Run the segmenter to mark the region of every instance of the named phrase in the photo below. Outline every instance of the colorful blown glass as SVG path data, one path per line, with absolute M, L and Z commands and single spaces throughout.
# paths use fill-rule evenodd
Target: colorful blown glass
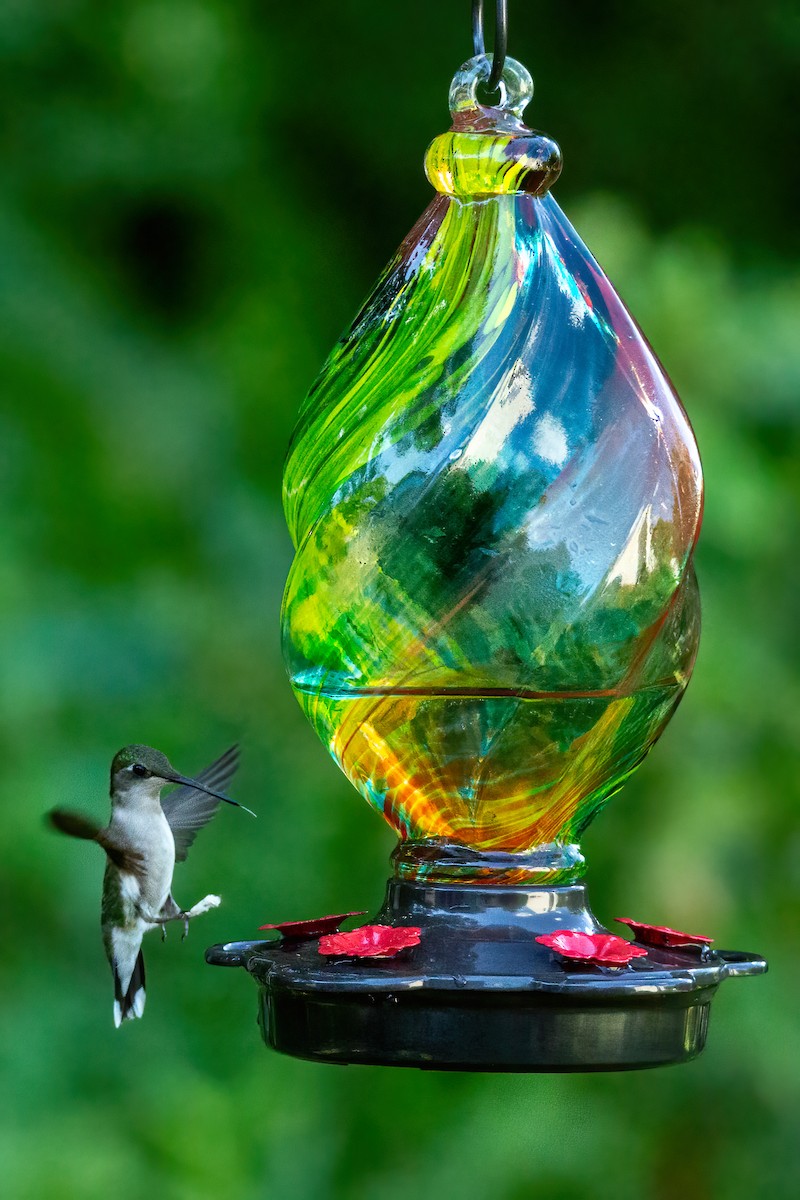
M 692 430 L 671 384 L 624 305 L 547 190 L 561 169 L 558 146 L 521 124 L 533 83 L 523 66 L 508 60 L 498 107 L 480 105 L 476 91 L 489 62 L 483 56 L 466 62 L 451 86 L 452 130 L 432 142 L 425 167 L 437 193 L 326 363 L 302 408 L 285 470 L 285 511 L 297 552 L 286 588 L 283 617 L 284 650 L 292 685 L 310 722 L 350 780 L 405 841 L 514 855 L 540 851 L 536 873 L 544 881 L 573 879 L 583 863 L 572 843 L 662 733 L 689 680 L 699 636 L 699 605 L 691 558 L 701 519 L 701 471 Z

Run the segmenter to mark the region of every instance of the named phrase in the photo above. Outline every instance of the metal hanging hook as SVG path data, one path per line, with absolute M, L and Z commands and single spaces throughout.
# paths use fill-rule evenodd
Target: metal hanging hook
M 496 0 L 495 33 L 491 72 L 486 85 L 489 92 L 498 88 L 503 72 L 507 53 L 508 33 L 508 0 Z M 472 26 L 474 51 L 475 55 L 485 55 L 483 0 L 472 0 Z

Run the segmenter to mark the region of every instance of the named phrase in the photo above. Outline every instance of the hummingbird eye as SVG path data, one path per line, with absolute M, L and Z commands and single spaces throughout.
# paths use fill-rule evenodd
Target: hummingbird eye
M 136 775 L 142 777 L 148 776 L 149 772 L 146 767 L 141 764 L 136 763 L 131 766 L 131 771 Z

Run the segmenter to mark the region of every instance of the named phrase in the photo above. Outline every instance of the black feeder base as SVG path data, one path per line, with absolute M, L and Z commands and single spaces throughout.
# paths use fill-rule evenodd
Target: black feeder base
M 336 959 L 320 955 L 317 941 L 280 940 L 226 943 L 209 948 L 205 957 L 212 965 L 245 967 L 259 986 L 259 1021 L 266 1043 L 283 1053 L 319 1062 L 403 1066 L 427 1069 L 508 1072 L 561 1072 L 635 1069 L 688 1061 L 699 1054 L 705 1045 L 711 1000 L 724 978 L 763 973 L 768 964 L 756 955 L 694 947 L 666 949 L 648 947 L 648 954 L 619 969 L 571 965 L 534 940 L 537 935 L 563 929 L 606 932 L 588 909 L 584 886 L 534 887 L 423 884 L 391 879 L 375 923 L 421 927 L 421 944 L 388 959 Z

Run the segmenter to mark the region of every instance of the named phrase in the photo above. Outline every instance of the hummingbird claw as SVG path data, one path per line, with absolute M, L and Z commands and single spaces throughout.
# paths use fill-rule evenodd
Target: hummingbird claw
M 166 941 L 167 937 L 167 933 L 166 924 L 162 922 L 161 927 L 161 938 L 162 942 Z
M 184 927 L 184 931 L 181 940 L 185 941 L 189 931 L 189 918 L 187 914 L 184 914 L 183 921 Z

